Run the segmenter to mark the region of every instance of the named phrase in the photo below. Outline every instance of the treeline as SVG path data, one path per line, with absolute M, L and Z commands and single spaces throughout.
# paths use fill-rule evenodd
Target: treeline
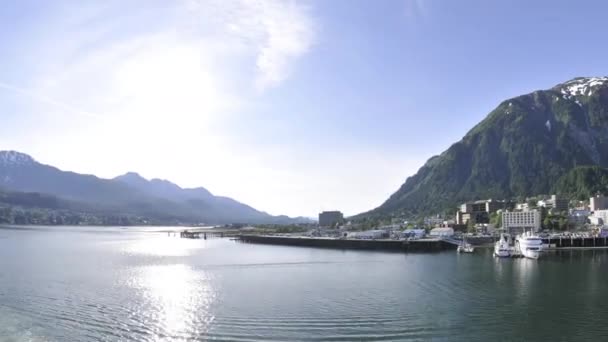
M 94 213 L 76 212 L 68 210 L 58 210 L 38 208 L 4 207 L 0 206 L 0 224 L 19 225 L 101 225 L 116 226 L 145 225 L 175 224 L 175 222 L 162 222 L 141 217 L 125 215 L 107 215 L 99 213 Z
M 129 213 L 119 213 L 111 211 L 88 204 L 61 199 L 51 195 L 37 193 L 5 192 L 0 191 L 0 224 L 19 225 L 96 225 L 119 226 L 144 225 L 178 225 L 189 224 L 193 222 L 182 222 L 172 217 L 157 217 L 152 215 L 148 217 Z
M 572 199 L 583 200 L 587 200 L 597 194 L 608 194 L 608 169 L 595 166 L 581 166 L 575 168 L 560 178 L 554 187 L 553 192 L 568 196 Z

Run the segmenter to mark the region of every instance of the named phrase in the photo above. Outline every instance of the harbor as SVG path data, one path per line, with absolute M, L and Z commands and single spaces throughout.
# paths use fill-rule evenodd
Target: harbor
M 413 240 L 402 239 L 398 240 L 392 239 L 374 239 L 370 240 L 322 237 L 292 236 L 256 235 L 248 234 L 235 234 L 234 240 L 245 243 L 325 248 L 388 251 L 411 252 L 434 252 L 450 250 L 456 250 L 463 240 L 442 238 L 429 238 Z M 608 249 L 608 237 L 561 237 L 541 238 L 544 251 L 562 250 Z M 476 248 L 493 248 L 497 238 L 481 237 L 483 238 L 467 238 L 467 242 Z M 510 256 L 515 258 L 523 257 L 522 252 L 511 251 Z M 197 235 L 199 239 L 203 235 Z

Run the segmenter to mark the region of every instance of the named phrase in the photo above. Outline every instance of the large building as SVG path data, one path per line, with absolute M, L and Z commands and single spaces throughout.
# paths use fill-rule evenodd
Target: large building
M 509 232 L 514 232 L 512 233 L 520 232 L 528 230 L 539 231 L 541 227 L 541 212 L 537 210 L 532 210 L 528 211 L 524 211 L 502 212 L 502 222 L 503 228 Z
M 460 210 L 456 214 L 456 223 L 460 225 L 465 225 L 470 222 L 474 224 L 481 223 L 489 223 L 490 214 L 502 209 L 510 209 L 510 202 L 504 201 L 497 201 L 490 199 L 464 203 L 460 206 Z
M 608 209 L 608 197 L 604 197 L 598 195 L 598 196 L 590 198 L 590 210 L 592 211 L 603 210 Z
M 544 207 L 548 209 L 552 209 L 554 211 L 559 212 L 563 212 L 568 211 L 569 207 L 569 200 L 565 198 L 558 197 L 557 195 L 553 195 L 549 198 L 540 200 L 537 202 L 537 206 L 540 207 Z
M 319 214 L 319 226 L 324 227 L 332 227 L 338 224 L 339 224 L 343 223 L 344 219 L 343 214 L 339 211 L 325 211 Z
M 563 212 L 568 211 L 569 207 L 569 201 L 568 199 L 559 197 L 555 195 L 551 195 L 551 202 L 553 209 L 559 212 Z

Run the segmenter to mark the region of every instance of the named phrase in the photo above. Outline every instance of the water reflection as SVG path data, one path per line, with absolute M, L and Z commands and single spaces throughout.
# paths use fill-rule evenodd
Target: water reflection
M 148 324 L 153 324 L 152 332 L 155 336 L 152 340 L 164 340 L 169 339 L 175 341 L 185 340 L 205 336 L 214 317 L 211 311 L 211 305 L 215 299 L 215 294 L 209 276 L 202 271 L 195 271 L 189 266 L 181 264 L 142 267 L 132 284 L 144 297 L 143 304 L 136 314 L 142 316 Z
M 186 256 L 191 254 L 195 250 L 207 248 L 207 241 L 203 240 L 182 239 L 177 237 L 169 236 L 163 233 L 160 233 L 148 238 L 136 240 L 125 248 L 125 252 L 129 254 L 138 254 L 160 256 Z

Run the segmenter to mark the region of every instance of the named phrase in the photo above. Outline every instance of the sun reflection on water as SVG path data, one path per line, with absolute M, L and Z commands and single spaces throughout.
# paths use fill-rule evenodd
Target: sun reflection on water
M 183 239 L 175 237 L 169 237 L 161 233 L 145 239 L 138 240 L 125 247 L 125 252 L 129 254 L 164 256 L 186 256 L 191 254 L 193 250 L 207 248 L 207 241 L 198 239 L 194 240 L 190 239 Z
M 144 304 L 137 312 L 140 321 L 144 321 L 148 330 L 152 332 L 154 336 L 153 341 L 184 341 L 205 336 L 214 318 L 210 308 L 215 299 L 215 295 L 209 276 L 202 271 L 192 269 L 189 265 L 179 264 L 171 265 L 155 265 L 141 268 L 131 285 L 141 292 L 144 298 Z

